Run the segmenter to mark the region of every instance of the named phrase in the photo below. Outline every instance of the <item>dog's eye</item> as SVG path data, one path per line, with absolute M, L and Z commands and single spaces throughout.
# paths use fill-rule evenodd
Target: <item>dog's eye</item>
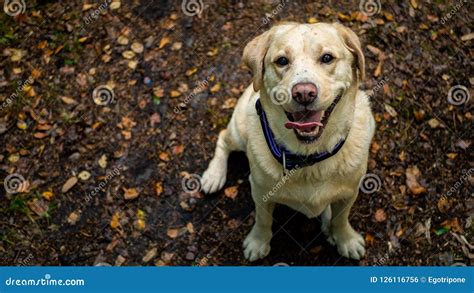
M 281 66 L 285 66 L 289 64 L 289 60 L 285 57 L 280 57 L 274 62 L 278 65 Z
M 328 64 L 332 62 L 334 58 L 331 54 L 325 54 L 320 58 L 322 59 L 320 59 L 322 63 Z

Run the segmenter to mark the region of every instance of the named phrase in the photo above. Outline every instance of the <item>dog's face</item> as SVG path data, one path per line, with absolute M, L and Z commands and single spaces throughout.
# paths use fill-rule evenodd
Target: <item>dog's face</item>
M 253 84 L 255 92 L 264 89 L 272 101 L 271 106 L 281 108 L 280 114 L 285 115 L 284 126 L 288 129 L 292 129 L 299 140 L 308 143 L 315 142 L 322 134 L 327 124 L 334 108 L 351 84 L 363 78 L 364 68 L 364 59 L 357 36 L 349 29 L 339 24 L 297 24 L 289 23 L 275 26 L 270 30 L 257 37 L 247 45 L 244 51 L 244 62 L 252 69 L 254 76 Z

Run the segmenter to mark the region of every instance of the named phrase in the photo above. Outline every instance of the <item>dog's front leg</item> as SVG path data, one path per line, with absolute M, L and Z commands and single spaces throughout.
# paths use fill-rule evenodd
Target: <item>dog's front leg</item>
M 331 204 L 332 218 L 330 224 L 329 241 L 337 246 L 338 251 L 341 255 L 350 258 L 359 259 L 365 255 L 365 242 L 362 236 L 352 228 L 348 220 L 350 209 L 355 201 L 357 196 L 357 192 L 353 197 L 339 200 Z
M 253 183 L 251 178 L 251 187 L 252 196 L 254 200 L 256 208 L 255 215 L 255 222 L 251 231 L 247 236 L 243 243 L 244 251 L 244 255 L 248 260 L 253 261 L 263 258 L 270 252 L 270 241 L 272 237 L 272 225 L 273 219 L 272 214 L 276 204 L 267 201 L 263 201 L 264 190 L 258 185 Z

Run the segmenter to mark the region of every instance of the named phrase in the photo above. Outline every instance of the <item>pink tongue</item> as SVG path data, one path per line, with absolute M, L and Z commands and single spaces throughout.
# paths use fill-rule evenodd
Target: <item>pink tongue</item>
M 292 129 L 294 128 L 299 129 L 304 131 L 306 130 L 310 130 L 315 127 L 318 126 L 323 126 L 323 125 L 320 121 L 321 119 L 322 111 L 314 111 L 310 112 L 296 112 L 292 114 L 295 121 L 287 121 L 284 126 L 288 129 Z M 300 120 L 305 120 L 303 121 Z

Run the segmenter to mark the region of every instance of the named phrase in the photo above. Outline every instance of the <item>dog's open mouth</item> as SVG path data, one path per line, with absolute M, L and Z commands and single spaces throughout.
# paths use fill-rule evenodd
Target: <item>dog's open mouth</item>
M 293 129 L 298 139 L 306 143 L 311 143 L 318 139 L 322 134 L 328 120 L 334 108 L 340 99 L 341 96 L 337 96 L 331 105 L 325 110 L 318 111 L 308 110 L 298 112 L 294 112 L 290 113 L 285 111 L 289 121 L 285 122 L 285 127 L 289 129 Z

